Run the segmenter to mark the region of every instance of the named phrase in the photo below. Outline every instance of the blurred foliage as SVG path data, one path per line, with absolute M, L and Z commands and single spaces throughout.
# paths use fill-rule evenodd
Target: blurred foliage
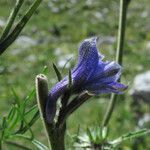
M 44 0 L 21 34 L 22 39 L 19 38 L 8 50 L 0 59 L 0 107 L 1 112 L 0 119 L 2 123 L 2 116 L 7 116 L 9 111 L 12 107 L 16 98 L 16 97 L 12 91 L 13 88 L 22 104 L 27 94 L 31 92 L 34 86 L 34 79 L 37 74 L 41 73 L 43 66 L 48 66 L 48 71 L 47 75 L 49 79 L 49 88 L 57 82 L 52 63 L 53 62 L 57 65 L 64 75 L 68 73 L 68 68 L 72 68 L 75 64 L 77 59 L 77 51 L 79 42 L 89 36 L 100 36 L 103 42 L 99 48 L 104 55 L 106 60 L 114 60 L 116 50 L 116 42 L 118 25 L 119 5 L 119 0 L 107 0 L 97 1 L 87 0 L 83 1 L 77 0 L 51 0 L 53 1 Z M 134 76 L 149 69 L 150 55 L 150 8 L 149 10 L 150 0 L 136 1 L 132 0 L 129 7 L 127 21 L 127 25 L 124 56 L 123 77 L 123 82 L 129 85 L 129 89 L 131 88 Z M 79 124 L 81 128 L 86 129 L 88 126 L 101 123 L 102 118 L 108 104 L 109 95 L 103 95 L 105 96 L 96 97 L 85 104 L 74 114 L 70 117 L 68 127 L 70 134 L 75 134 Z M 119 96 L 118 104 L 111 120 L 110 125 L 111 130 L 110 137 L 111 138 L 117 137 L 129 131 L 132 131 L 137 128 L 137 124 L 133 107 L 131 107 L 132 99 L 127 92 L 123 95 Z M 2 6 L 0 10 L 0 33 L 2 33 L 3 25 L 6 21 L 12 8 L 15 4 L 15 0 L 0 0 L 0 6 Z M 122 149 L 134 149 L 136 145 L 140 150 L 146 149 L 150 149 L 148 142 L 150 141 L 146 135 L 144 138 L 132 141 L 128 141 L 121 145 Z M 46 143 L 46 138 L 40 121 L 38 121 L 32 129 L 39 141 Z M 149 113 L 149 106 L 143 102 L 138 109 L 140 109 L 144 115 L 144 113 Z M 18 21 L 25 10 L 31 4 L 32 0 L 27 0 L 24 5 L 23 9 L 19 13 Z M 29 109 L 36 104 L 35 97 L 33 95 L 32 100 L 28 101 L 28 107 Z M 70 139 L 67 135 L 67 142 L 68 148 L 71 144 Z M 64 70 L 63 65 L 68 61 Z

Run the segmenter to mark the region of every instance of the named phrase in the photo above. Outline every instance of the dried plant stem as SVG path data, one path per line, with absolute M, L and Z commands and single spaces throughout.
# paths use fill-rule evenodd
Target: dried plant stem
M 121 65 L 122 65 L 123 53 L 124 41 L 125 33 L 126 21 L 126 17 L 128 5 L 130 1 L 131 0 L 120 0 L 120 10 L 119 21 L 118 36 L 117 50 L 116 55 L 116 62 L 120 64 Z M 112 94 L 111 97 L 109 105 L 103 121 L 102 126 L 107 126 L 112 115 L 117 99 L 117 95 L 116 94 Z

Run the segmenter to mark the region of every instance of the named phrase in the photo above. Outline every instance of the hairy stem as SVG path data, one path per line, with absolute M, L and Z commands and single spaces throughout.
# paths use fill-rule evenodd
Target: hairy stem
M 49 146 L 50 149 L 50 139 L 49 134 L 50 130 L 49 132 L 49 127 L 47 123 L 45 117 L 46 119 L 45 107 L 46 109 L 46 104 L 48 97 L 48 85 L 46 76 L 45 76 L 42 74 L 41 74 L 37 76 L 36 79 L 36 91 L 37 99 L 38 107 L 40 112 L 40 116 L 44 125 L 44 126 L 46 133 Z
M 51 142 L 51 146 L 52 150 L 65 150 L 65 138 L 66 128 L 66 124 L 65 122 L 62 126 L 56 127 L 55 125 L 51 125 L 51 127 L 49 131 L 50 140 Z
M 45 111 L 46 105 L 48 98 L 48 87 L 47 80 L 46 76 L 45 76 L 41 74 L 36 77 L 36 89 L 37 101 L 40 113 L 40 116 L 43 122 L 47 137 L 49 146 L 49 149 L 51 146 L 52 150 L 65 150 L 65 135 L 66 127 L 66 123 L 65 123 L 62 125 L 56 126 L 55 123 L 53 123 L 49 124 L 46 119 L 46 113 Z
M 125 34 L 126 21 L 126 17 L 128 5 L 130 1 L 131 0 L 120 0 L 120 10 L 119 21 L 118 36 L 117 50 L 116 55 L 116 62 L 120 64 L 121 65 L 122 65 L 123 55 L 124 40 Z M 112 115 L 117 99 L 117 95 L 116 94 L 112 94 L 111 97 L 109 105 L 105 115 L 104 118 L 102 125 L 103 126 L 107 126 Z

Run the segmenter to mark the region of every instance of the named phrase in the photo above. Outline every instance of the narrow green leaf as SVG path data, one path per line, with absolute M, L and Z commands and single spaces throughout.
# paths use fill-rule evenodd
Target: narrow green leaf
M 38 141 L 34 139 L 33 141 L 32 139 L 32 143 L 40 150 L 48 150 L 48 149 L 45 145 Z
M 14 120 L 16 116 L 17 111 L 16 113 L 16 108 L 17 107 L 13 106 L 9 113 L 7 117 L 7 123 L 10 128 L 11 124 L 14 124 Z
M 39 116 L 39 111 L 37 111 L 32 118 L 28 124 L 30 127 L 31 128 L 34 123 L 39 119 L 40 115 Z M 16 134 L 21 134 L 25 133 L 28 129 L 28 126 L 25 125 L 25 126 L 17 131 Z
M 10 14 L 9 18 L 8 19 L 7 23 L 3 32 L 0 40 L 3 40 L 8 34 L 11 29 L 12 26 L 19 11 L 24 1 L 25 0 L 17 0 L 15 6 Z
M 46 67 L 45 65 L 42 72 L 42 74 L 46 74 L 46 73 L 48 69 L 47 65 Z
M 36 109 L 38 109 L 37 105 L 34 105 L 34 106 L 30 108 L 26 113 L 25 111 L 25 116 L 32 114 L 35 110 L 36 112 Z
M 102 139 L 105 140 L 107 138 L 108 134 L 108 128 L 107 127 L 103 127 L 102 130 Z
M 3 117 L 2 123 L 2 127 L 3 129 L 6 128 L 7 124 L 6 126 L 6 117 Z
M 1 139 L 2 141 L 5 134 L 5 130 L 7 126 L 6 119 L 6 117 L 3 117 L 2 124 L 2 130 Z
M 15 106 L 13 106 L 10 110 L 8 116 L 7 117 L 7 121 L 11 120 L 13 118 L 15 109 Z
M 19 113 L 18 112 L 16 107 L 14 107 L 14 111 L 13 118 L 10 120 L 9 120 L 8 124 L 9 122 L 9 130 L 13 129 L 15 127 L 19 120 L 19 118 L 21 118 Z
M 34 87 L 24 100 L 21 106 L 20 107 L 20 111 L 23 116 L 24 116 L 26 107 L 26 103 L 27 104 L 29 100 L 33 99 L 35 95 L 35 89 Z
M 54 63 L 53 62 L 53 67 L 57 76 L 59 82 L 62 78 L 61 73 L 60 72 Z
M 31 139 L 35 138 L 34 137 L 34 135 L 30 126 L 26 121 L 24 117 L 25 116 L 21 114 L 20 110 L 21 109 L 17 108 L 18 113 L 20 113 L 21 115 L 22 121 L 26 126 L 27 127 L 31 134 Z
M 31 142 L 40 150 L 48 150 L 48 148 L 43 144 L 37 140 L 33 139 L 30 138 L 30 137 L 20 134 L 14 134 L 16 135 L 12 135 L 11 138 L 17 137 L 18 138 L 22 138 L 29 141 L 30 142 Z
M 142 129 L 134 132 L 130 132 L 124 135 L 123 135 L 120 137 L 110 142 L 110 144 L 115 145 L 117 145 L 127 140 L 129 140 L 143 136 L 150 133 L 150 129 Z
M 101 128 L 98 126 L 96 126 L 94 131 L 96 138 L 95 140 L 96 144 L 99 144 L 101 141 L 102 140 L 101 135 Z
M 91 142 L 94 142 L 94 138 L 91 130 L 88 126 L 87 130 L 87 134 Z
M 29 94 L 27 96 L 24 101 L 26 103 L 30 100 L 35 96 L 35 88 L 33 88 Z
M 43 0 L 35 0 L 31 7 L 29 9 L 26 13 L 18 23 L 15 27 L 13 31 L 1 42 L 0 43 L 0 55 L 13 43 L 20 33 L 24 27 L 31 17 L 38 7 L 42 1 Z
M 15 102 L 19 108 L 20 104 L 20 100 L 19 97 L 16 93 L 14 88 L 11 89 L 11 90 L 13 94 L 13 95 L 15 98 Z

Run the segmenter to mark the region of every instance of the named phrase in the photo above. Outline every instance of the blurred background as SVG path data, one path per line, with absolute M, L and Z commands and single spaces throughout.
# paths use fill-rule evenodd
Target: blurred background
M 101 53 L 105 55 L 105 60 L 115 60 L 115 59 L 118 25 L 119 5 L 119 0 L 93 0 L 43 0 L 40 6 L 28 23 L 19 37 L 0 58 L 0 118 L 7 114 L 14 102 L 14 96 L 11 91 L 13 87 L 21 101 L 33 89 L 36 75 L 41 73 L 45 65 L 48 66 L 47 74 L 49 85 L 49 89 L 58 81 L 52 66 L 52 62 L 55 63 L 65 76 L 69 68 L 72 68 L 77 62 L 79 43 L 87 37 L 96 36 L 100 36 L 101 40 L 98 46 Z M 110 139 L 118 136 L 129 131 L 135 130 L 139 128 L 150 127 L 150 73 L 150 46 L 150 0 L 131 0 L 128 11 L 123 63 L 123 69 L 122 82 L 130 87 L 129 88 L 124 95 L 119 96 L 118 102 L 110 122 L 110 130 L 109 128 Z M 67 141 L 67 147 L 71 145 L 71 139 L 69 135 L 76 134 L 79 124 L 82 131 L 88 127 L 97 124 L 101 124 L 102 119 L 108 105 L 110 95 L 101 95 L 90 100 L 74 113 L 70 118 L 68 122 Z M 0 0 L 0 34 L 5 26 L 8 16 L 15 4 L 15 0 Z M 133 149 L 146 150 L 150 149 L 150 146 L 148 136 L 122 144 L 120 148 L 127 150 Z M 39 141 L 46 143 L 46 138 L 43 131 L 41 122 L 39 119 L 36 124 L 32 127 L 34 132 L 37 136 Z M 26 0 L 24 5 L 22 8 L 16 21 L 20 19 L 24 13 L 34 0 Z M 28 105 L 29 108 L 36 103 L 35 95 Z

